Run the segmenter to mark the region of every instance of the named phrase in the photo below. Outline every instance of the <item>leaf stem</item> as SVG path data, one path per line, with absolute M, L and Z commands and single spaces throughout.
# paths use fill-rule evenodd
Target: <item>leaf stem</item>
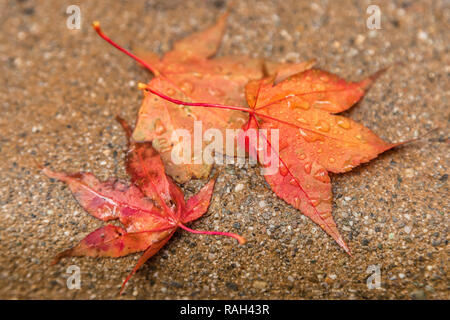
M 100 23 L 98 21 L 94 21 L 92 24 L 93 27 L 98 34 L 98 35 L 117 49 L 122 52 L 129 56 L 140 63 L 151 72 L 156 76 L 157 76 L 161 73 L 160 72 L 146 62 L 129 51 L 120 46 L 103 33 L 100 27 Z
M 195 230 L 190 228 L 186 226 L 181 223 L 179 223 L 178 226 L 183 229 L 189 232 L 197 234 L 217 235 L 226 236 L 236 239 L 239 243 L 240 244 L 244 244 L 246 243 L 246 239 L 239 235 L 234 233 L 223 232 L 215 231 L 211 231 Z
M 139 89 L 147 90 L 148 91 L 162 98 L 163 99 L 178 105 L 194 106 L 205 107 L 210 107 L 223 109 L 236 110 L 246 112 L 251 114 L 255 112 L 252 109 L 244 107 L 231 106 L 219 104 L 204 103 L 194 102 L 188 102 L 172 98 L 160 92 L 153 89 L 147 85 L 142 83 L 138 84 Z

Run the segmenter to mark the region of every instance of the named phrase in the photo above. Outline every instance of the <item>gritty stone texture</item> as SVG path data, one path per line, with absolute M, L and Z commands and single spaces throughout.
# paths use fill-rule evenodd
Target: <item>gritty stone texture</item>
M 289 299 L 329 298 L 338 299 L 448 299 L 449 117 L 449 9 L 447 1 L 380 1 L 382 30 L 369 30 L 366 26 L 366 10 L 371 1 L 235 1 L 220 55 L 243 54 L 280 61 L 298 61 L 316 58 L 320 67 L 350 79 L 358 80 L 386 66 L 392 66 L 376 83 L 364 99 L 346 114 L 372 129 L 389 142 L 421 137 L 433 128 L 438 128 L 423 139 L 387 153 L 347 174 L 332 176 L 334 198 L 333 215 L 353 254 L 350 258 L 321 229 L 273 194 L 255 167 L 215 167 L 220 174 L 209 211 L 203 218 L 192 224 L 193 228 L 240 232 L 249 241 L 240 247 L 231 239 L 190 234 L 181 231 L 131 279 L 122 299 L 284 298 Z M 48 264 L 56 253 L 71 246 L 102 224 L 83 211 L 63 184 L 47 179 L 36 169 L 35 161 L 47 164 L 56 170 L 92 172 L 102 179 L 113 176 L 127 178 L 122 162 L 125 139 L 114 118 L 117 113 L 130 120 L 135 119 L 143 95 L 136 89 L 136 82 L 149 80 L 149 74 L 135 63 L 100 39 L 90 27 L 90 21 L 100 20 L 104 31 L 126 47 L 141 47 L 160 53 L 169 50 L 173 41 L 210 24 L 224 8 L 224 1 L 82 1 L 82 30 L 67 30 L 65 10 L 73 1 L 0 1 L 1 116 L 0 121 L 0 299 L 40 298 L 85 299 L 118 298 L 118 288 L 140 256 L 134 255 L 118 259 L 69 258 L 54 266 Z M 70 290 L 66 287 L 67 269 L 71 264 L 81 268 L 81 290 Z M 381 288 L 371 290 L 366 286 L 367 268 L 377 264 L 381 270 Z M 188 196 L 198 190 L 205 181 L 192 181 L 183 187 Z

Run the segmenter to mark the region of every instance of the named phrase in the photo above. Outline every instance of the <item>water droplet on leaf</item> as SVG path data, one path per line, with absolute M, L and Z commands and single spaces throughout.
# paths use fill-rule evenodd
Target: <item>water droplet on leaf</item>
M 322 120 L 318 120 L 320 121 L 316 124 L 316 128 L 321 131 L 324 132 L 328 132 L 330 130 L 330 126 L 328 122 Z
M 181 87 L 180 85 L 182 91 L 188 94 L 193 92 L 194 88 L 194 84 L 193 86 L 192 82 L 188 81 L 184 81 L 183 83 L 182 81 Z
M 312 166 L 312 165 L 311 163 L 307 163 L 304 165 L 304 169 L 307 174 L 310 174 Z
M 164 133 L 165 131 L 166 133 L 166 129 L 165 127 L 160 119 L 156 119 L 158 120 L 155 120 L 155 133 L 158 135 L 160 135 Z
M 319 169 L 314 175 L 314 177 L 315 179 L 324 183 L 329 183 L 330 181 L 330 179 L 326 170 L 324 169 Z
M 350 124 L 349 120 L 341 117 L 337 118 L 336 121 L 337 125 L 344 129 L 348 129 L 350 128 Z
M 288 174 L 288 170 L 284 164 L 281 164 L 279 169 L 280 173 L 282 176 L 286 176 Z

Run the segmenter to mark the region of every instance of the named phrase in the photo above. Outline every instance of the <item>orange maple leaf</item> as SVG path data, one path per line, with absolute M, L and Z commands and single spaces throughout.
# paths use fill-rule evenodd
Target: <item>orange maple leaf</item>
M 139 57 L 121 47 L 104 34 L 101 30 L 98 22 L 94 22 L 93 26 L 100 36 L 115 47 L 140 63 L 155 75 L 149 83 L 151 87 L 171 97 L 186 101 L 207 101 L 211 103 L 216 103 L 239 106 L 246 106 L 244 88 L 249 80 L 261 78 L 265 73 L 278 74 L 278 81 L 293 74 L 313 67 L 314 61 L 299 63 L 265 63 L 263 60 L 240 56 L 218 57 L 212 58 L 219 48 L 226 25 L 228 12 L 220 17 L 214 25 L 202 31 L 193 34 L 175 43 L 172 50 L 166 53 L 162 59 L 153 53 L 145 51 L 139 51 Z M 191 153 L 191 163 L 178 164 L 173 162 L 171 151 L 183 142 L 177 141 L 172 141 L 172 132 L 176 129 L 184 129 L 188 131 L 193 139 L 194 120 L 202 122 L 203 131 L 212 128 L 223 131 L 227 129 L 239 129 L 246 121 L 246 115 L 238 110 L 232 108 L 199 110 L 187 107 L 180 107 L 153 95 L 146 95 L 139 112 L 136 127 L 133 133 L 133 140 L 138 141 L 151 141 L 155 149 L 160 153 L 164 163 L 166 172 L 178 183 L 183 183 L 193 178 L 203 178 L 208 176 L 213 165 L 200 161 L 196 161 Z M 222 154 L 227 154 L 225 148 Z
M 200 102 L 193 103 L 174 99 L 163 94 L 151 86 L 140 85 L 146 90 L 175 104 L 211 108 L 236 108 L 249 114 L 249 119 L 239 140 L 249 153 L 257 156 L 260 163 L 268 166 L 269 162 L 262 157 L 278 159 L 279 163 L 276 173 L 264 174 L 266 180 L 277 195 L 309 217 L 331 236 L 350 255 L 350 250 L 339 233 L 331 213 L 331 203 L 332 199 L 331 184 L 328 172 L 339 173 L 348 171 L 362 163 L 367 162 L 383 152 L 404 143 L 386 143 L 370 130 L 348 118 L 332 114 L 344 111 L 359 101 L 373 81 L 380 75 L 381 71 L 359 82 L 348 82 L 330 73 L 315 68 L 286 77 L 273 76 L 251 81 L 247 84 L 245 90 L 249 108 L 244 108 Z M 244 134 L 252 128 L 258 130 L 267 129 L 267 135 L 258 135 L 256 140 L 251 140 Z M 271 129 L 278 129 L 279 139 L 279 151 L 271 145 Z M 267 155 L 258 151 L 263 149 L 262 145 L 268 146 L 265 151 Z

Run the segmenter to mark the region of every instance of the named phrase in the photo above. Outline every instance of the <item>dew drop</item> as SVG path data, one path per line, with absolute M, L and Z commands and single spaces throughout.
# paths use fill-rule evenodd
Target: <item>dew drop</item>
M 324 183 L 326 183 L 330 182 L 330 179 L 328 175 L 326 170 L 324 169 L 319 169 L 314 175 L 314 177 L 315 179 Z
M 300 129 L 299 130 L 299 131 L 302 137 L 308 142 L 314 142 L 319 140 L 323 140 L 324 139 L 321 135 L 310 132 L 305 132 L 304 130 Z
M 166 129 L 165 127 L 160 119 L 156 119 L 155 122 L 155 133 L 158 135 L 160 135 L 164 133 L 165 131 L 166 133 Z
M 324 132 L 328 132 L 330 130 L 330 126 L 328 122 L 321 120 L 316 124 L 316 128 L 321 131 Z
M 326 220 L 330 218 L 331 216 L 331 212 L 327 211 L 325 212 L 320 213 L 320 217 L 321 216 L 323 220 Z
M 336 162 L 335 161 L 335 159 L 333 158 L 329 158 L 329 162 L 332 163 Z
M 320 203 L 321 201 L 318 199 L 311 198 L 310 201 L 312 205 L 312 206 L 317 207 Z
M 291 185 L 296 186 L 297 186 L 297 182 L 296 179 L 292 178 L 289 182 Z
M 314 106 L 318 108 L 321 108 L 326 107 L 331 105 L 331 102 L 327 100 L 318 100 L 314 102 Z M 318 96 L 322 95 L 323 94 L 318 94 Z
M 208 87 L 208 90 L 211 95 L 216 96 L 223 96 L 226 94 L 223 91 L 218 88 L 210 87 Z
M 302 160 L 306 159 L 306 155 L 305 154 L 301 154 L 299 157 L 300 160 Z
M 182 82 L 181 86 L 180 86 L 183 92 L 188 93 L 188 94 L 193 92 L 194 88 L 194 85 L 189 81 L 185 81 L 183 82 Z
M 295 197 L 293 201 L 294 202 L 294 206 L 298 208 L 300 206 L 301 202 L 300 198 L 296 197 Z
M 279 169 L 280 173 L 282 176 L 286 176 L 288 174 L 288 170 L 286 166 L 283 164 L 282 163 Z
M 303 118 L 299 118 L 296 120 L 304 124 L 308 124 L 308 122 Z
M 337 125 L 344 129 L 348 129 L 350 128 L 350 124 L 349 120 L 348 120 L 344 118 L 337 118 L 337 122 L 336 120 Z
M 311 172 L 312 165 L 311 163 L 307 163 L 304 165 L 304 169 L 307 174 L 310 174 Z

